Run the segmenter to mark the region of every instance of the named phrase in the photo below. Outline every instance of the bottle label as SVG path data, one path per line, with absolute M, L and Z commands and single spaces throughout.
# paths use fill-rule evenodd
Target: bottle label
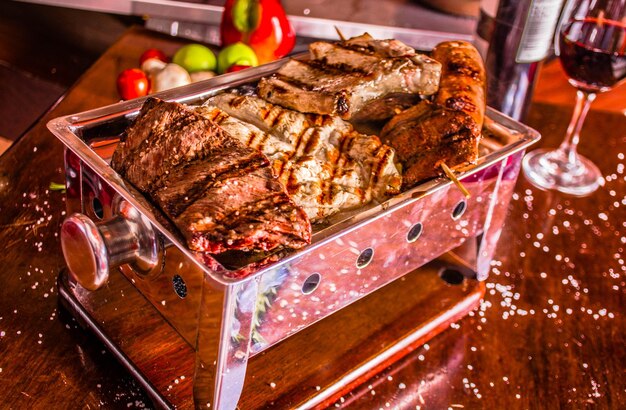
M 525 26 L 522 35 L 516 58 L 516 62 L 521 63 L 529 63 L 539 61 L 543 59 L 547 56 L 552 44 L 555 30 L 563 0 L 533 0 L 529 8 Z

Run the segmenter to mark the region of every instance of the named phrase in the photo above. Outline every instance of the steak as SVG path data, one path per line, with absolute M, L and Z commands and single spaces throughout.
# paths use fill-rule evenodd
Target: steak
M 205 195 L 207 190 L 218 184 L 224 179 L 243 176 L 252 170 L 267 166 L 267 159 L 246 147 L 238 147 L 234 149 L 225 151 L 219 156 L 214 157 L 212 161 L 192 161 L 174 169 L 165 176 L 161 187 L 153 191 L 153 196 L 156 203 L 172 217 L 176 217 L 180 214 L 191 204 L 201 197 Z
M 160 185 L 160 179 L 166 176 L 173 169 L 179 165 L 194 159 L 214 155 L 218 152 L 235 148 L 236 140 L 227 137 L 216 125 L 206 121 L 198 121 L 198 116 L 181 104 L 167 103 L 155 98 L 149 98 L 142 107 L 138 116 L 125 133 L 125 139 L 118 146 L 112 158 L 111 166 L 130 181 L 141 191 L 150 191 Z
M 275 174 L 284 185 L 294 202 L 303 209 L 314 222 L 340 211 L 361 206 L 373 200 L 381 202 L 400 191 L 401 177 L 395 165 L 395 153 L 390 147 L 381 143 L 379 137 L 357 133 L 350 124 L 335 116 L 326 116 L 300 113 L 274 105 L 256 96 L 242 96 L 231 93 L 223 93 L 209 99 L 204 106 L 196 108 L 198 112 L 215 122 L 243 143 L 262 151 L 270 160 Z
M 151 98 L 146 101 L 134 123 L 127 129 L 113 156 L 111 165 L 117 172 L 155 203 L 174 223 L 184 236 L 190 249 L 201 252 L 219 253 L 229 250 L 256 251 L 270 251 L 283 248 L 297 249 L 311 242 L 311 227 L 305 212 L 294 204 L 279 181 L 274 177 L 267 158 L 259 151 L 246 146 L 215 124 L 184 105 Z
M 371 119 L 357 115 L 370 101 L 393 95 L 411 94 L 425 96 L 434 94 L 438 88 L 441 66 L 438 62 L 425 55 L 417 54 L 415 50 L 396 40 L 376 40 L 366 34 L 355 38 L 337 43 L 317 42 L 310 45 L 310 60 L 290 60 L 272 76 L 261 79 L 258 85 L 259 95 L 270 102 L 301 112 L 331 115 L 338 115 L 344 119 Z M 387 119 L 394 112 L 384 111 Z
M 310 242 L 310 223 L 304 212 L 292 202 L 281 184 L 274 177 L 269 167 L 262 167 L 240 176 L 220 179 L 219 183 L 211 184 L 202 196 L 188 206 L 181 214 L 174 218 L 176 225 L 180 227 L 191 249 L 205 252 L 218 253 L 228 250 L 269 251 L 284 247 L 299 249 Z

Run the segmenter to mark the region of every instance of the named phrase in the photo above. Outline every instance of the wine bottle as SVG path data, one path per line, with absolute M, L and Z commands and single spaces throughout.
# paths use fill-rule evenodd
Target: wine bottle
M 563 0 L 482 0 L 475 38 L 475 43 L 484 59 L 487 73 L 487 104 L 517 120 L 524 120 L 531 99 L 541 62 L 548 56 L 552 49 L 553 39 Z

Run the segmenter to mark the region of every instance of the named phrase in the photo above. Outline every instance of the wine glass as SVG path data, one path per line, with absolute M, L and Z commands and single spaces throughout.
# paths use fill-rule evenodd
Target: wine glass
M 535 185 L 541 188 L 552 189 L 578 196 L 590 194 L 598 188 L 602 177 L 601 173 L 594 163 L 576 152 L 580 137 L 580 131 L 591 104 L 598 93 L 608 91 L 626 77 L 626 0 L 569 0 L 563 10 L 555 38 L 555 51 L 569 79 L 569 83 L 577 89 L 577 97 L 574 112 L 565 137 L 558 149 L 539 149 L 528 154 L 523 160 L 523 169 L 528 179 Z

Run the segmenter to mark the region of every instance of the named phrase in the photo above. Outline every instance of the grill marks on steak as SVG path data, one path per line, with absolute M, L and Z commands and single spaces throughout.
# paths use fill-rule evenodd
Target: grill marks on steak
M 391 195 L 398 194 L 401 184 L 401 176 L 394 163 L 395 155 L 391 148 L 381 143 L 378 137 L 357 133 L 350 124 L 336 117 L 300 113 L 277 106 L 257 97 L 223 93 L 209 99 L 205 106 L 197 108 L 198 112 L 213 120 L 243 143 L 260 150 L 270 159 L 274 173 L 286 187 L 288 192 L 296 204 L 304 209 L 311 220 L 315 221 L 329 216 L 341 210 L 345 210 L 364 205 L 373 199 L 381 202 Z
M 310 243 L 311 235 L 310 223 L 304 211 L 296 206 L 273 175 L 267 158 L 259 151 L 246 146 L 225 132 L 215 123 L 199 115 L 192 109 L 177 103 L 171 103 L 152 98 L 146 101 L 134 123 L 127 129 L 125 138 L 116 148 L 111 165 L 119 173 L 155 202 L 182 232 L 190 248 L 195 251 L 218 253 L 228 250 L 267 251 L 287 247 L 296 249 Z
M 394 112 L 379 104 L 367 110 L 367 116 L 358 114 L 372 102 L 386 97 L 388 102 L 395 96 L 410 94 L 425 96 L 434 94 L 438 88 L 441 66 L 437 61 L 426 56 L 415 53 L 415 50 L 396 40 L 374 40 L 370 35 L 366 34 L 355 38 L 337 43 L 317 42 L 310 45 L 310 61 L 289 60 L 275 75 L 264 78 L 258 84 L 259 95 L 270 102 L 298 111 L 326 115 L 340 115 L 343 119 L 360 120 L 377 120 L 388 118 Z
M 172 217 L 177 217 L 191 204 L 203 196 L 216 185 L 229 178 L 239 178 L 251 171 L 268 165 L 267 159 L 255 152 L 244 147 L 235 147 L 235 149 L 224 151 L 210 161 L 193 161 L 171 170 L 165 178 L 160 189 L 154 190 L 153 196 L 158 205 Z
M 235 149 L 235 141 L 225 136 L 223 131 L 214 124 L 204 121 L 198 123 L 198 117 L 181 104 L 165 103 L 157 99 L 152 98 L 147 100 L 134 122 L 126 131 L 126 138 L 118 147 L 112 158 L 112 167 L 125 176 L 141 191 L 150 191 L 161 185 L 163 179 L 170 171 L 179 165 L 197 158 L 212 156 L 221 151 Z
M 174 221 L 179 226 L 184 227 L 188 243 L 191 249 L 215 253 L 238 249 L 242 250 L 271 251 L 279 246 L 297 249 L 310 242 L 310 224 L 304 211 L 294 205 L 282 186 L 274 177 L 267 166 L 239 176 L 223 179 L 218 183 L 214 184 L 196 201 L 189 206 Z

